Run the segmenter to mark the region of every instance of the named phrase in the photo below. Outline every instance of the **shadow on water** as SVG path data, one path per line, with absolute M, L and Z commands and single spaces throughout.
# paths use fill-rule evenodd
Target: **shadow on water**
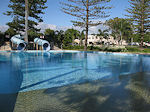
M 13 57 L 12 56 L 13 60 L 11 61 L 7 61 L 7 57 L 9 60 L 10 58 L 9 56 L 13 54 L 9 53 L 11 54 L 7 53 L 5 53 L 4 52 L 3 57 L 6 57 L 2 60 L 4 61 L 0 61 L 0 112 L 13 112 L 15 105 L 18 94 L 18 92 L 20 88 L 23 78 L 23 75 L 21 71 L 19 66 L 19 62 L 17 62 L 17 59 Z M 15 65 L 14 63 L 15 61 Z
M 46 94 L 50 96 L 55 97 L 62 103 L 66 106 L 72 109 L 69 111 L 74 110 L 78 112 L 149 112 L 150 110 L 150 74 L 141 72 L 139 72 L 139 73 L 127 75 L 122 75 L 118 76 L 119 80 L 117 82 L 115 78 L 106 79 L 99 81 L 94 81 L 89 83 L 74 85 L 66 87 L 60 88 L 45 89 L 44 94 Z M 61 112 L 67 112 L 62 108 Z M 47 110 L 51 111 L 51 108 L 47 108 Z

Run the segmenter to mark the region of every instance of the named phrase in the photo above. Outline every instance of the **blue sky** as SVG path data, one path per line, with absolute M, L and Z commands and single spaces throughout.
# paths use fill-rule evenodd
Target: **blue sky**
M 45 14 L 43 15 L 42 16 L 45 24 L 51 24 L 59 26 L 70 26 L 73 24 L 70 21 L 73 17 L 63 13 L 63 12 L 60 11 L 60 6 L 59 2 L 62 0 L 47 0 L 47 4 L 45 4 L 49 7 L 45 10 Z M 127 12 L 123 11 L 129 6 L 128 0 L 112 0 L 110 3 L 110 5 L 113 5 L 114 7 L 111 11 L 111 16 L 108 18 L 119 17 L 124 17 L 124 14 Z M 0 0 L 0 25 L 4 25 L 8 22 L 12 20 L 12 18 L 5 15 L 2 14 L 8 10 L 10 9 L 7 7 L 9 3 L 9 0 Z
M 43 15 L 42 16 L 44 21 L 37 26 L 39 28 L 40 28 L 42 33 L 47 29 L 49 28 L 55 30 L 67 30 L 69 28 L 74 28 L 78 30 L 82 30 L 78 27 L 73 27 L 72 23 L 70 21 L 74 19 L 75 18 L 71 16 L 64 13 L 60 10 L 60 6 L 59 2 L 62 1 L 66 1 L 64 0 L 47 0 L 46 6 L 48 6 L 48 8 L 44 10 L 45 14 Z M 129 5 L 128 0 L 111 0 L 110 5 L 114 7 L 110 10 L 110 17 L 105 19 L 106 20 L 110 18 L 119 17 L 124 18 L 126 13 L 125 9 L 130 6 Z M 3 15 L 3 13 L 11 9 L 8 8 L 9 0 L 0 0 L 0 31 L 5 32 L 8 28 L 8 26 L 6 26 L 6 23 L 12 20 L 12 18 L 5 15 Z M 108 28 L 102 25 L 98 25 L 100 26 L 90 27 L 89 32 L 92 33 L 97 33 L 98 29 L 104 29 Z M 102 21 L 104 21 L 103 19 Z

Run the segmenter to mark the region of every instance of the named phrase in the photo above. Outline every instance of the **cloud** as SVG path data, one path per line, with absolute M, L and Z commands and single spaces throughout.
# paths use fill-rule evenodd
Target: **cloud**
M 50 24 L 40 23 L 39 24 L 37 27 L 38 28 L 40 28 L 42 33 L 44 33 L 45 29 L 51 29 L 56 31 L 57 30 L 61 30 L 66 31 L 67 29 L 71 29 L 71 28 L 81 31 L 83 30 L 83 28 L 72 26 L 58 26 Z M 89 28 L 89 34 L 91 34 L 96 33 L 94 34 L 98 33 L 98 29 L 102 29 L 103 30 L 109 28 L 106 26 L 101 24 L 101 25 L 90 27 Z
M 89 30 L 89 34 L 94 34 L 92 33 L 97 34 L 98 33 L 98 29 L 104 30 L 109 28 L 108 27 L 108 26 L 101 24 L 102 25 L 94 26 L 90 27 Z
M 44 33 L 45 29 L 51 29 L 56 31 L 57 30 L 61 30 L 66 31 L 67 29 L 71 29 L 71 28 L 81 31 L 83 30 L 83 28 L 72 26 L 58 26 L 51 24 L 39 23 L 36 27 L 41 29 L 41 31 L 39 32 Z M 98 29 L 102 29 L 103 30 L 108 28 L 108 27 L 101 24 L 102 25 L 94 26 L 89 28 L 89 34 L 91 34 L 96 33 L 94 34 L 98 33 Z M 3 32 L 4 32 L 10 27 L 6 25 L 2 25 L 1 27 L 0 25 L 0 31 Z
M 38 23 L 40 24 L 35 27 L 42 29 L 41 30 L 41 31 L 39 32 L 44 33 L 45 29 L 51 29 L 57 31 L 55 30 L 60 30 L 67 31 L 65 30 L 73 28 L 77 30 L 83 30 L 81 28 L 72 26 L 58 26 L 50 24 L 40 23 Z
M 0 31 L 3 32 L 4 32 L 10 27 L 6 25 L 2 25 L 1 27 L 0 25 Z
M 39 23 L 40 24 L 35 27 L 40 28 L 42 33 L 44 33 L 45 29 L 49 29 L 56 30 L 58 28 L 56 27 L 58 26 L 49 24 Z

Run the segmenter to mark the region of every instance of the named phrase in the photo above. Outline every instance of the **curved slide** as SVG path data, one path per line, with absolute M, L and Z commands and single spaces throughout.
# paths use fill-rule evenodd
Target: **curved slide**
M 26 42 L 23 40 L 20 39 L 23 38 L 19 35 L 16 35 L 12 37 L 11 40 L 12 43 L 17 45 L 17 50 L 24 50 L 26 46 Z
M 43 47 L 41 48 L 46 51 L 49 51 L 51 47 L 50 46 L 49 42 L 45 40 L 43 40 L 39 38 L 35 38 L 34 41 L 34 43 L 39 45 Z

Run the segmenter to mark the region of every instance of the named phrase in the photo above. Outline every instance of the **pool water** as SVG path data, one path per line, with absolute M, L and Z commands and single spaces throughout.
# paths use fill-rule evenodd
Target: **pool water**
M 71 52 L 0 52 L 0 93 L 10 93 L 23 92 L 42 89 L 50 88 L 54 87 L 58 87 L 66 85 L 75 84 L 93 81 L 112 77 L 116 80 L 118 80 L 118 76 L 125 75 L 127 75 L 139 72 L 150 72 L 150 56 L 146 55 L 131 54 L 115 53 L 92 52 L 85 52 L 73 51 L 75 52 L 69 51 Z

